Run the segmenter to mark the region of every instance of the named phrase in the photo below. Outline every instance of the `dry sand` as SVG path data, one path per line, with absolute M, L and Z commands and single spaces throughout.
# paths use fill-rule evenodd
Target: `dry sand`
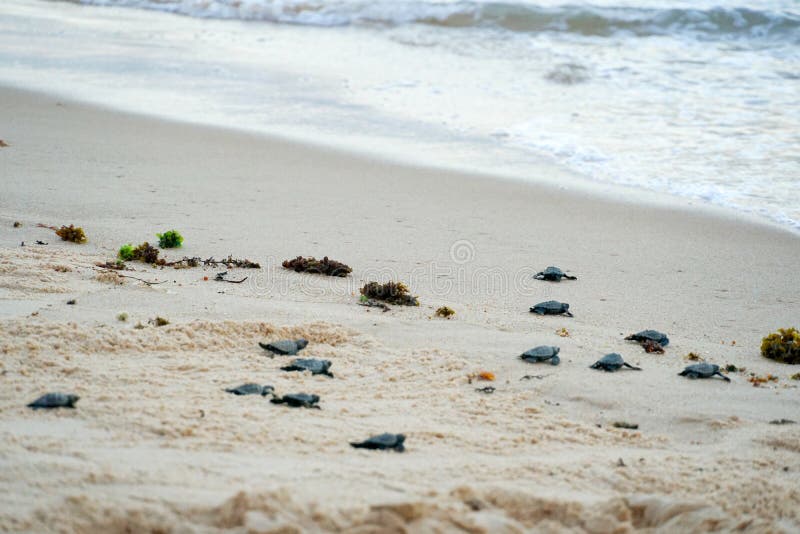
M 626 203 L 500 179 L 409 167 L 256 136 L 126 115 L 3 88 L 0 93 L 0 137 L 10 145 L 0 151 L 0 530 L 20 532 L 275 532 L 316 531 L 623 532 L 632 530 L 793 532 L 800 529 L 800 425 L 770 425 L 779 418 L 800 420 L 798 383 L 788 378 L 799 370 L 760 358 L 759 338 L 778 327 L 796 325 L 800 312 L 800 238 L 774 227 L 736 220 L 730 214 Z M 124 242 L 155 241 L 154 232 L 181 229 L 187 244 L 167 257 L 244 255 L 263 264 L 261 270 L 230 269 L 232 277 L 251 277 L 242 285 L 213 282 L 217 268 L 156 269 L 139 265 L 125 275 L 167 282 L 151 286 L 96 269 Z M 278 371 L 286 358 L 269 358 L 256 342 L 300 335 L 311 340 L 303 355 L 331 358 L 336 379 Z M 365 281 L 392 277 L 409 283 L 423 305 L 383 313 L 356 305 L 358 289 Z M 222 389 L 251 381 L 322 395 L 321 410 L 292 410 L 258 398 L 229 396 Z M 334 257 L 355 267 L 348 279 L 330 279 L 284 271 L 279 261 L 299 254 Z M 690 350 L 715 363 L 747 367 L 729 383 L 678 378 Z M 406 433 L 408 450 L 403 454 L 352 450 L 347 442 L 385 431 Z M 667 331 L 672 341 L 664 355 L 652 355 L 622 340 L 624 335 L 647 327 Z M 31 412 L 23 405 L 51 389 L 81 395 L 77 410 Z M 562 365 L 527 365 L 516 356 L 540 343 L 561 346 Z M 586 367 L 611 350 L 645 370 L 604 374 Z M 82 225 L 90 238 L 85 246 L 62 242 L 37 223 Z M 576 318 L 533 316 L 527 307 L 553 297 L 570 303 Z M 555 284 L 531 281 L 531 274 L 551 263 L 571 270 L 580 280 Z M 466 376 L 481 369 L 496 373 L 495 394 L 478 393 Z M 779 381 L 753 388 L 748 373 L 777 375 Z M 447 304 L 458 312 L 452 320 L 432 318 L 435 307 Z M 613 428 L 615 420 L 639 423 L 638 431 Z M 166 327 L 146 325 L 156 314 L 171 320 Z

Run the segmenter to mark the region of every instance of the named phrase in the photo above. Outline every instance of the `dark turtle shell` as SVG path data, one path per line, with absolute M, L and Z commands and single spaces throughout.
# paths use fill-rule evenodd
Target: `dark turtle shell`
M 591 368 L 602 370 L 609 372 L 613 372 L 618 370 L 624 366 L 630 369 L 637 370 L 642 370 L 639 368 L 631 365 L 625 362 L 621 355 L 617 353 L 611 353 L 604 356 L 599 360 L 589 367 Z
M 730 379 L 722 374 L 718 365 L 703 362 L 687 366 L 679 375 L 694 379 L 697 378 L 705 379 L 718 375 L 726 381 L 730 381 Z
M 302 393 L 296 393 L 294 394 L 288 394 L 281 396 L 274 396 L 270 402 L 277 404 L 286 404 L 291 407 L 300 407 L 315 408 L 319 409 L 318 403 L 321 399 L 318 395 Z
M 385 433 L 379 435 L 373 436 L 362 442 L 350 442 L 351 446 L 355 448 L 361 448 L 375 450 L 390 450 L 392 449 L 398 452 L 403 452 L 405 437 L 403 434 L 397 434 Z
M 658 331 L 647 329 L 649 330 L 644 330 L 635 334 L 632 334 L 625 338 L 627 340 L 631 340 L 639 342 L 645 342 L 649 340 L 653 341 L 659 344 L 663 347 L 667 346 L 669 343 L 668 337 L 664 334 Z
M 233 388 L 229 388 L 224 391 L 237 395 L 259 395 L 264 396 L 272 392 L 275 389 L 269 385 L 263 385 L 252 383 L 247 383 Z
M 615 371 L 619 369 L 624 365 L 624 361 L 621 355 L 617 353 L 611 353 L 604 356 L 590 367 L 594 369 L 599 369 L 611 372 Z
M 530 312 L 542 315 L 556 315 L 563 314 L 572 317 L 572 315 L 569 311 L 569 304 L 553 300 L 539 303 L 530 308 Z
M 548 267 L 534 276 L 537 280 L 555 281 L 559 281 L 563 278 L 576 281 L 577 277 L 571 276 L 564 273 L 560 268 L 553 266 L 548 266 Z
M 560 348 L 555 346 L 537 346 L 521 354 L 520 358 L 526 361 L 533 363 L 547 361 L 549 360 L 552 365 L 558 365 L 560 362 L 558 355 Z
M 75 408 L 75 403 L 79 400 L 79 396 L 73 394 L 55 393 L 48 393 L 41 396 L 34 401 L 28 404 L 27 406 L 33 409 L 74 408 Z
M 280 367 L 283 371 L 310 371 L 314 375 L 322 374 L 333 377 L 333 374 L 329 372 L 329 368 L 332 366 L 332 362 L 328 360 L 310 359 L 294 359 L 289 366 Z
M 283 340 L 267 343 L 258 343 L 264 349 L 279 355 L 296 355 L 297 353 L 308 345 L 308 340 L 302 338 L 295 340 Z

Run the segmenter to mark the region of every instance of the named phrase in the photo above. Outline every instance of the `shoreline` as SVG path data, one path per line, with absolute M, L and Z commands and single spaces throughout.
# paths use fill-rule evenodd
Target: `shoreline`
M 47 100 L 82 108 L 128 117 L 133 120 L 152 121 L 213 131 L 221 135 L 229 134 L 256 142 L 260 139 L 266 142 L 280 144 L 296 149 L 306 148 L 336 157 L 350 158 L 375 165 L 385 165 L 403 168 L 411 172 L 441 173 L 450 176 L 462 176 L 474 179 L 513 184 L 527 188 L 541 188 L 550 196 L 563 195 L 584 200 L 596 200 L 612 206 L 632 207 L 670 211 L 677 215 L 707 217 L 736 224 L 751 225 L 786 234 L 800 240 L 800 232 L 762 216 L 728 207 L 667 193 L 661 193 L 634 186 L 595 182 L 577 173 L 553 163 L 542 161 L 537 163 L 545 170 L 540 177 L 524 178 L 520 175 L 463 167 L 453 163 L 411 162 L 384 152 L 360 151 L 353 147 L 328 143 L 320 139 L 313 140 L 305 136 L 280 135 L 276 133 L 236 127 L 200 120 L 194 121 L 123 109 L 110 105 L 75 98 L 58 92 L 27 88 L 20 85 L 0 83 L 0 91 Z
M 590 532 L 620 529 L 791 531 L 800 527 L 798 425 L 770 425 L 769 420 L 791 419 L 800 398 L 793 367 L 760 358 L 760 338 L 800 317 L 800 289 L 795 282 L 800 250 L 792 233 L 694 211 L 613 202 L 579 193 L 455 172 L 413 167 L 263 137 L 118 113 L 35 94 L 0 88 L 0 118 L 5 126 L 0 161 L 5 193 L 0 201 L 0 381 L 0 451 L 4 464 L 0 490 L 13 498 L 0 512 L 0 531 L 165 529 L 266 531 L 283 528 L 313 531 L 397 528 L 490 531 L 565 529 Z M 134 276 L 166 283 L 152 286 L 103 275 L 93 264 L 112 259 L 119 245 L 155 239 L 156 231 L 179 229 L 187 241 L 167 258 L 244 256 L 262 264 L 259 270 L 231 270 L 244 284 L 214 283 L 215 268 L 161 269 L 135 264 Z M 279 371 L 286 359 L 265 357 L 257 342 L 301 335 L 312 341 L 302 355 L 332 360 L 335 379 Z M 369 280 L 407 281 L 422 305 L 381 313 L 357 305 L 358 288 Z M 303 391 L 321 395 L 322 410 L 293 410 L 222 391 L 245 381 L 274 385 L 280 393 Z M 350 278 L 333 280 L 283 270 L 278 262 L 299 255 L 330 256 L 354 267 Z M 728 382 L 678 378 L 690 351 L 716 364 L 748 368 Z M 51 388 L 80 394 L 77 410 L 32 413 L 24 405 Z M 404 454 L 352 450 L 347 443 L 383 432 L 407 434 Z M 667 331 L 671 341 L 664 355 L 651 355 L 621 338 L 646 327 Z M 587 367 L 606 352 L 618 352 L 644 372 L 600 373 Z M 560 345 L 561 365 L 524 364 L 518 354 L 536 345 Z M 82 225 L 90 239 L 84 246 L 61 242 L 38 223 Z M 533 316 L 528 306 L 551 298 L 569 302 L 575 318 Z M 533 273 L 549 264 L 571 270 L 579 279 L 553 284 L 530 280 Z M 497 375 L 495 394 L 480 394 L 466 376 L 485 369 Z M 779 379 L 754 388 L 748 381 L 750 372 Z M 452 321 L 432 317 L 441 304 L 457 310 Z M 171 322 L 160 328 L 146 324 L 158 314 Z M 613 427 L 618 420 L 640 425 L 635 431 Z

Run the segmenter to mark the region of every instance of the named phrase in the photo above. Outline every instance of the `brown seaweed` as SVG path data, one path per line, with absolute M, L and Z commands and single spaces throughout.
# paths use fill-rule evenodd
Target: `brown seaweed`
M 234 258 L 230 254 L 227 259 L 216 260 L 212 257 L 202 261 L 204 266 L 216 266 L 223 265 L 228 268 L 251 268 L 260 269 L 260 264 L 247 259 L 242 259 Z
M 322 260 L 318 260 L 313 257 L 307 257 L 297 256 L 296 258 L 284 261 L 282 265 L 284 268 L 293 270 L 296 272 L 303 272 L 338 277 L 345 277 L 352 272 L 352 268 L 343 263 L 329 259 L 326 255 Z
M 384 284 L 380 284 L 377 282 L 370 282 L 361 288 L 360 293 L 370 299 L 374 299 L 384 301 L 391 304 L 411 306 L 419 306 L 418 298 L 409 294 L 407 286 L 401 282 L 388 282 Z
M 457 313 L 451 308 L 447 306 L 442 306 L 435 311 L 435 315 L 438 317 L 446 318 L 448 319 Z
M 159 258 L 159 250 L 151 245 L 147 242 L 144 242 L 134 249 L 132 259 L 136 261 L 141 261 L 145 263 L 157 265 L 165 265 L 167 261 Z
M 782 328 L 762 339 L 761 352 L 763 357 L 787 364 L 800 364 L 800 333 L 794 328 Z
M 75 227 L 72 223 L 69 227 L 63 226 L 57 229 L 54 227 L 47 227 L 55 230 L 56 234 L 63 240 L 81 244 L 87 241 L 84 231 L 81 227 Z

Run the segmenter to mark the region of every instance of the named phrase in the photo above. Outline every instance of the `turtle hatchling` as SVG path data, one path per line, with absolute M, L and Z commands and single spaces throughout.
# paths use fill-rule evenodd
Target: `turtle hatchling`
M 314 375 L 322 374 L 333 378 L 333 374 L 328 370 L 332 365 L 331 360 L 307 359 L 301 359 L 299 358 L 292 361 L 290 365 L 281 367 L 281 370 L 286 371 L 310 371 Z
M 273 392 L 273 386 L 267 385 L 263 385 L 252 383 L 247 383 L 233 388 L 229 388 L 224 391 L 238 396 L 241 395 L 258 395 L 265 396 Z
M 666 334 L 653 330 L 646 330 L 633 334 L 626 337 L 625 340 L 631 340 L 643 344 L 648 341 L 652 341 L 664 347 L 669 344 L 669 340 Z
M 262 348 L 278 355 L 296 355 L 297 353 L 308 345 L 308 340 L 302 338 L 295 340 L 281 340 L 269 343 L 258 343 Z
M 537 346 L 521 354 L 520 358 L 530 363 L 548 362 L 552 365 L 557 365 L 561 362 L 558 353 L 560 352 L 560 348 L 555 346 Z
M 562 278 L 570 280 L 577 280 L 577 277 L 568 275 L 559 268 L 554 266 L 548 266 L 548 267 L 534 276 L 535 279 L 549 281 L 554 281 L 559 282 Z
M 569 312 L 569 304 L 556 301 L 548 301 L 544 302 L 541 302 L 530 308 L 530 312 L 542 315 L 565 315 L 569 317 L 573 317 L 573 313 Z
M 623 366 L 633 370 L 642 370 L 640 368 L 633 366 L 625 362 L 620 354 L 616 353 L 611 353 L 604 356 L 599 360 L 589 367 L 591 368 L 610 372 L 614 372 L 623 367 Z
M 276 404 L 286 404 L 291 407 L 300 407 L 322 409 L 317 405 L 320 400 L 319 395 L 300 393 L 290 394 L 280 396 L 274 395 L 270 402 Z
M 384 433 L 379 435 L 373 436 L 362 442 L 350 442 L 351 446 L 355 448 L 360 448 L 374 450 L 394 450 L 397 452 L 402 452 L 406 449 L 404 447 L 405 435 L 399 434 Z
M 689 365 L 678 375 L 685 376 L 692 379 L 703 378 L 701 379 L 711 378 L 716 375 L 720 376 L 724 381 L 730 382 L 730 379 L 721 373 L 718 365 L 707 363 L 699 363 L 697 364 Z
M 69 408 L 74 409 L 75 407 L 75 403 L 79 400 L 79 396 L 73 394 L 53 393 L 47 393 L 29 404 L 27 406 L 33 409 Z

